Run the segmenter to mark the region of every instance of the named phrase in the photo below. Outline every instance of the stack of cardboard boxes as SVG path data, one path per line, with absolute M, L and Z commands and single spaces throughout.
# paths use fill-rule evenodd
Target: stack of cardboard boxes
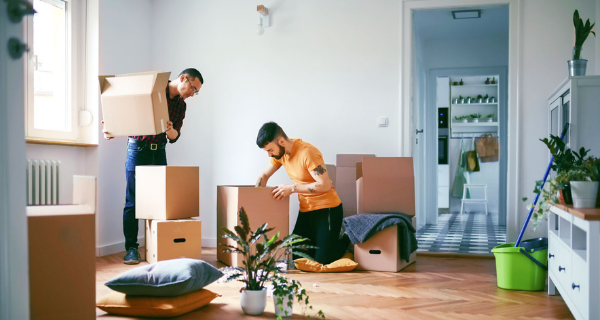
M 280 239 L 289 234 L 289 197 L 279 200 L 274 200 L 272 196 L 273 187 L 237 186 L 218 186 L 217 193 L 217 232 L 219 245 L 217 251 L 217 256 L 218 260 L 227 265 L 237 267 L 242 267 L 243 257 L 239 254 L 227 253 L 223 252 L 224 247 L 220 245 L 225 243 L 230 245 L 237 246 L 233 240 L 221 238 L 224 234 L 221 227 L 225 227 L 233 231 L 235 226 L 240 224 L 238 215 L 239 209 L 243 207 L 248 216 L 251 230 L 255 230 L 264 223 L 268 223 L 268 228 L 275 228 L 266 235 L 270 238 L 278 232 L 280 233 Z
M 150 263 L 169 259 L 186 258 L 201 259 L 201 221 L 193 217 L 199 217 L 199 167 L 170 166 L 136 166 L 136 219 L 146 219 L 145 225 L 146 229 L 146 260 Z

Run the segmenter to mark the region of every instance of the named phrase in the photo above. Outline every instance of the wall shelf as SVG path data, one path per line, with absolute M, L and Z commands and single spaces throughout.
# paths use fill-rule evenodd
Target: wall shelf
M 499 104 L 497 103 L 472 103 L 454 104 L 453 102 L 452 107 L 467 106 L 496 106 Z
M 450 86 L 454 89 L 454 88 L 465 87 L 495 87 L 499 85 L 497 84 L 473 84 L 467 85 L 467 84 L 465 85 L 454 85 Z
M 452 123 L 452 127 L 476 127 L 489 126 L 493 126 L 497 127 L 498 126 L 498 122 L 487 122 L 483 121 L 485 122 L 479 122 L 475 123 L 471 122 L 466 123 L 458 122 L 454 122 Z

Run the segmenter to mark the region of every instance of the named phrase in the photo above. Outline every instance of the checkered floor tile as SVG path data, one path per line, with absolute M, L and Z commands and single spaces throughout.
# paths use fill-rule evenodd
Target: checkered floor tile
M 416 252 L 443 252 L 477 254 L 491 254 L 490 250 L 496 246 L 506 242 L 506 227 L 498 225 L 497 216 L 475 213 L 464 213 L 462 216 L 457 213 L 445 214 L 438 215 L 438 224 L 434 225 L 426 225 L 417 231 L 417 237 L 419 248 Z

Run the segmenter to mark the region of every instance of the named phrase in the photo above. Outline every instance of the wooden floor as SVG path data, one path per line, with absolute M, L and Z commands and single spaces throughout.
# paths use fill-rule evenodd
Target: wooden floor
M 320 274 L 296 272 L 287 275 L 291 278 L 301 281 L 310 296 L 310 301 L 316 310 L 323 310 L 327 319 L 453 319 L 461 320 L 510 319 L 574 319 L 560 295 L 548 296 L 546 292 L 532 292 L 503 290 L 496 286 L 495 260 L 489 259 L 479 259 L 456 257 L 423 256 L 419 255 L 416 263 L 397 273 L 358 271 L 360 272 Z M 240 308 L 239 295 L 240 282 L 214 283 L 205 288 L 222 295 L 207 306 L 175 319 L 275 319 L 272 297 L 268 297 L 266 311 L 260 316 L 245 316 Z M 97 298 L 111 292 L 103 283 L 117 275 L 136 266 L 123 265 L 123 253 L 97 258 Z M 216 261 L 216 248 L 204 248 L 203 259 L 218 267 L 224 266 Z M 96 308 L 98 319 L 135 319 L 137 318 L 111 316 Z M 295 303 L 293 316 L 287 319 L 302 319 L 300 307 Z

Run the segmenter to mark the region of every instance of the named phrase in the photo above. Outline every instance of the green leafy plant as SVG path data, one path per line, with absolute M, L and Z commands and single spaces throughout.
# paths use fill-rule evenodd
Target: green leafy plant
M 486 115 L 486 118 L 494 118 L 495 115 L 493 114 L 490 114 Z
M 483 99 L 483 96 L 482 95 L 478 95 L 477 98 L 478 99 Z
M 309 297 L 299 281 L 291 279 L 289 280 L 283 276 L 277 274 L 270 280 L 274 290 L 273 293 L 277 300 L 275 307 L 279 307 L 280 313 L 277 314 L 277 319 L 282 319 L 282 312 L 285 316 L 289 315 L 284 310 L 283 302 L 286 296 L 288 299 L 287 306 L 292 307 L 294 299 L 298 301 L 302 308 L 302 314 L 306 315 L 307 310 L 313 310 L 313 306 L 309 304 Z M 322 310 L 319 310 L 316 315 L 324 319 L 325 315 Z M 310 318 L 309 314 L 306 318 Z
M 459 94 L 459 99 L 464 99 L 461 94 L 460 96 Z
M 552 163 L 551 168 L 558 173 L 570 170 L 576 167 L 581 167 L 585 158 L 587 154 L 590 150 L 586 150 L 583 146 L 579 152 L 573 152 L 570 148 L 566 148 L 566 144 L 561 138 L 557 136 L 551 135 L 549 140 L 548 138 L 540 139 L 548 148 L 551 154 L 554 158 Z
M 487 93 L 484 97 L 484 99 L 489 99 L 487 98 L 489 97 Z M 489 79 L 489 78 L 488 77 L 488 79 Z
M 470 114 L 468 117 L 472 119 L 478 119 L 482 117 L 482 114 L 480 113 L 472 113 L 474 114 Z
M 461 120 L 466 119 L 470 116 L 464 115 L 462 116 L 455 116 L 454 119 L 457 120 Z
M 222 251 L 228 253 L 241 254 L 243 257 L 243 267 L 224 267 L 219 269 L 228 275 L 226 282 L 237 280 L 246 284 L 245 290 L 261 290 L 265 288 L 265 282 L 269 281 L 279 270 L 276 265 L 279 262 L 290 262 L 285 258 L 289 256 L 290 250 L 295 250 L 293 254 L 313 260 L 310 256 L 299 250 L 315 248 L 313 245 L 298 244 L 308 240 L 297 235 L 291 234 L 279 240 L 280 233 L 278 232 L 270 238 L 266 234 L 274 229 L 268 227 L 266 222 L 253 232 L 250 228 L 249 218 L 242 206 L 238 213 L 241 226 L 235 226 L 235 233 L 223 226 L 222 230 L 225 234 L 221 237 L 235 241 L 236 246 L 226 244 L 219 244 L 227 248 Z M 263 241 L 259 242 L 262 236 Z
M 573 60 L 580 59 L 581 51 L 583 45 L 590 33 L 596 36 L 595 32 L 591 30 L 595 27 L 595 23 L 590 24 L 589 18 L 584 24 L 582 20 L 579 15 L 578 10 L 575 10 L 573 17 L 573 21 L 575 29 L 575 46 L 573 52 Z

